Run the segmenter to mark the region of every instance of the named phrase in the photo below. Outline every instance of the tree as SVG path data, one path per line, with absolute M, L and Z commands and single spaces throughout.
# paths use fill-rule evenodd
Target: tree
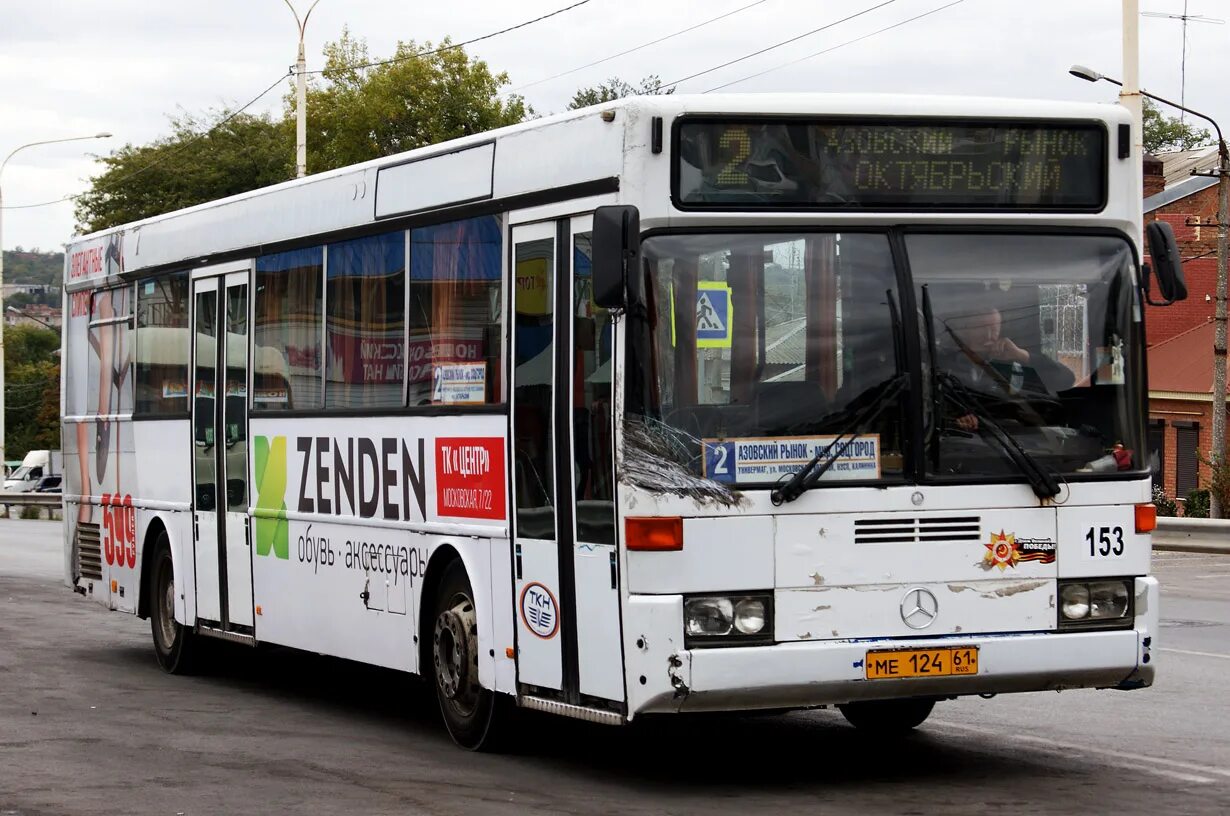
M 567 108 L 572 110 L 606 102 L 632 95 L 654 95 L 673 94 L 675 87 L 663 88 L 660 78 L 654 74 L 641 79 L 639 86 L 634 86 L 617 77 L 613 77 L 596 86 L 578 89 Z
M 1157 105 L 1147 98 L 1143 98 L 1143 145 L 1146 152 L 1153 153 L 1180 150 L 1187 150 L 1211 143 L 1208 129 L 1199 129 L 1175 117 L 1169 117 L 1163 114 Z
M 493 74 L 483 60 L 473 60 L 446 40 L 438 47 L 400 42 L 392 59 L 373 65 L 365 43 L 344 31 L 340 40 L 325 47 L 326 64 L 320 79 L 312 80 L 308 93 L 308 171 L 317 172 L 523 121 L 528 111 L 521 97 L 499 98 L 499 89 L 509 82 L 506 73 Z M 282 116 L 216 113 L 207 118 L 187 115 L 171 119 L 172 134 L 147 145 L 127 145 L 102 159 L 106 170 L 92 180 L 92 188 L 77 200 L 78 230 L 90 232 L 263 187 L 294 178 L 295 114 L 293 94 L 288 94 Z
M 529 112 L 521 96 L 500 99 L 499 89 L 510 82 L 506 73 L 493 74 L 484 60 L 472 60 L 462 48 L 453 48 L 446 37 L 437 47 L 431 43 L 399 42 L 392 58 L 373 64 L 365 42 L 344 30 L 339 40 L 324 47 L 326 61 L 321 82 L 313 82 L 307 92 L 308 166 L 311 173 L 336 168 L 522 122 Z M 293 119 L 292 100 L 288 97 L 287 118 Z
M 280 182 L 294 177 L 293 122 L 241 113 L 211 129 L 204 119 L 187 115 L 171 119 L 172 134 L 144 146 L 127 145 L 100 159 L 107 169 L 92 179 L 91 188 L 77 200 L 75 213 L 81 232 L 92 232 Z M 213 122 L 227 115 L 223 110 L 210 118 Z
M 5 382 L 5 458 L 18 460 L 31 449 L 59 449 L 59 366 L 54 357 L 61 343 L 58 333 L 47 329 L 25 326 L 14 326 L 6 329 L 4 346 L 6 373 Z

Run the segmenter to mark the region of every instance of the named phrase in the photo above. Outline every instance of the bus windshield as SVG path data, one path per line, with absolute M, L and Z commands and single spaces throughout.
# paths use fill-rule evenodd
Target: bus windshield
M 1120 238 L 1064 235 L 968 235 L 930 234 L 905 236 L 911 270 L 925 314 L 920 317 L 924 361 L 934 361 L 927 377 L 927 470 L 939 476 L 999 476 L 1014 473 L 1013 463 L 988 438 L 985 419 L 1002 426 L 1042 467 L 1059 474 L 1138 472 L 1143 469 L 1141 398 L 1143 383 L 1139 305 L 1133 280 L 1134 261 L 1129 245 Z
M 903 243 L 913 281 L 906 314 L 888 232 L 880 231 L 657 234 L 642 243 L 646 311 L 629 326 L 628 416 L 648 430 L 658 450 L 695 476 L 745 487 L 773 486 L 824 451 L 839 453 L 822 481 L 988 478 L 1021 481 L 1020 453 L 1060 477 L 1143 471 L 1142 454 L 1140 304 L 1134 301 L 1133 252 L 1123 239 L 1102 236 L 905 233 Z M 907 374 L 917 374 L 922 390 L 897 387 Z

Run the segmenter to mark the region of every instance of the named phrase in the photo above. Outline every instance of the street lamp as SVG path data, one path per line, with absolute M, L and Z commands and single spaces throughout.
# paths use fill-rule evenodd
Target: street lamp
M 82 140 L 109 138 L 113 135 L 104 131 L 91 135 L 38 141 L 19 146 L 10 152 L 0 165 L 0 467 L 4 461 L 5 439 L 5 410 L 4 391 L 5 375 L 3 334 L 5 309 L 3 303 L 3 243 L 2 239 L 3 201 L 2 184 L 3 172 L 9 161 L 17 153 L 28 148 L 43 145 Z
M 1220 465 L 1225 452 L 1226 414 L 1227 305 L 1227 230 L 1230 223 L 1230 153 L 1219 126 L 1211 117 L 1180 104 L 1142 90 L 1138 92 L 1144 96 L 1206 120 L 1213 126 L 1217 134 L 1219 158 L 1218 168 L 1214 173 L 1200 174 L 1218 177 L 1219 194 L 1217 260 L 1218 272 L 1216 294 L 1213 385 L 1212 449 L 1209 461 Z M 1084 66 L 1073 65 L 1069 72 L 1074 76 L 1092 82 L 1103 80 L 1122 87 L 1122 83 Z M 1221 518 L 1223 509 L 1216 490 L 1210 490 L 1210 517 Z
M 306 69 L 305 58 L 304 39 L 306 26 L 311 13 L 320 0 L 315 0 L 301 20 L 290 0 L 283 0 L 294 15 L 299 33 L 298 52 L 296 66 L 297 83 L 296 100 L 297 123 L 296 128 L 296 173 L 299 178 L 306 176 L 306 97 L 305 74 Z

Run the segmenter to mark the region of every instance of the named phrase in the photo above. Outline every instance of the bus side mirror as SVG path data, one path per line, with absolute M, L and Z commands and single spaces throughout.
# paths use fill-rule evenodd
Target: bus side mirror
M 593 302 L 599 307 L 607 309 L 622 309 L 627 305 L 628 281 L 630 271 L 635 268 L 635 260 L 639 250 L 640 231 L 638 209 L 630 204 L 597 207 L 593 216 L 592 258 Z
M 1152 221 L 1145 227 L 1145 235 L 1151 261 L 1151 265 L 1146 265 L 1143 276 L 1143 285 L 1147 301 L 1150 305 L 1163 306 L 1186 299 L 1188 294 L 1183 274 L 1180 255 L 1172 228 L 1168 223 L 1160 221 Z M 1163 301 L 1155 302 L 1149 297 L 1150 289 L 1150 274 L 1156 278 L 1158 289 Z

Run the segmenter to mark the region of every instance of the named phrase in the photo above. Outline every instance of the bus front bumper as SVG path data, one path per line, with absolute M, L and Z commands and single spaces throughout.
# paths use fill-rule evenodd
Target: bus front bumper
M 1155 578 L 1137 578 L 1134 628 L 1109 631 L 1074 631 L 900 639 L 840 640 L 722 648 L 679 649 L 666 656 L 665 683 L 660 667 L 652 680 L 638 666 L 657 649 L 639 649 L 629 656 L 629 714 L 798 708 L 856 701 L 908 697 L 942 697 L 1082 688 L 1140 689 L 1153 683 L 1158 625 L 1158 584 Z M 978 674 L 972 675 L 866 680 L 866 663 L 868 651 L 974 646 L 978 651 Z M 644 599 L 649 614 L 660 623 L 669 613 L 660 597 Z M 629 618 L 636 618 L 637 597 L 629 604 Z

